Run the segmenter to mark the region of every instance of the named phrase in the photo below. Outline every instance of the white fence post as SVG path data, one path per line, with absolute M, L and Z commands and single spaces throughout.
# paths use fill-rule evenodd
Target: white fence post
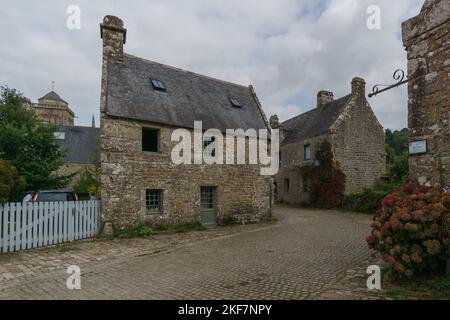
M 100 201 L 96 200 L 91 201 L 73 202 L 18 203 L 12 203 L 0 204 L 0 252 L 10 252 L 67 242 L 94 236 L 98 234 L 100 225 Z

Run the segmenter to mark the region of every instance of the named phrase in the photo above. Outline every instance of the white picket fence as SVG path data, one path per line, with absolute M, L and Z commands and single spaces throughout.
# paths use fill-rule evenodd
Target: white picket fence
M 0 205 L 0 252 L 10 252 L 40 247 L 77 240 L 92 237 L 99 233 L 101 222 L 101 218 L 100 201 L 92 201 L 62 202 L 16 203 L 9 203 Z

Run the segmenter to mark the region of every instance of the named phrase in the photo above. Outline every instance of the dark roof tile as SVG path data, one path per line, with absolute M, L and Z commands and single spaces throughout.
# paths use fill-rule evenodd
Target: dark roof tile
M 194 121 L 202 121 L 204 129 L 215 128 L 223 131 L 227 129 L 267 129 L 266 124 L 253 95 L 248 87 L 215 79 L 125 54 L 123 63 L 113 63 L 108 64 L 107 114 L 111 116 L 140 120 L 193 129 Z M 162 81 L 167 89 L 167 93 L 154 90 L 149 79 L 156 79 Z M 229 98 L 236 98 L 241 104 L 242 108 L 233 107 Z
M 57 141 L 61 149 L 66 151 L 66 155 L 64 161 L 66 163 L 88 164 L 92 164 L 95 159 L 99 157 L 100 137 L 100 129 L 98 128 L 75 126 L 60 126 L 57 131 L 65 133 L 65 140 L 57 140 Z
M 320 112 L 316 109 L 311 110 L 298 116 L 284 122 L 283 123 L 285 131 L 285 138 L 282 144 L 288 144 L 304 140 L 313 137 L 325 134 L 328 130 L 335 122 L 339 116 L 343 111 L 353 96 L 351 94 L 329 103 Z

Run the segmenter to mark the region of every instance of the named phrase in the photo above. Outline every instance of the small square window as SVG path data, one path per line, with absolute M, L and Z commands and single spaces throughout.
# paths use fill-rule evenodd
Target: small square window
M 146 128 L 142 128 L 142 151 L 153 152 L 159 152 L 159 130 L 157 129 Z
M 308 145 L 304 145 L 304 160 L 306 161 L 311 160 L 311 148 L 310 144 L 306 144 Z
M 147 213 L 162 213 L 162 190 L 154 189 L 149 189 L 147 190 L 146 191 L 146 209 Z
M 243 107 L 242 106 L 239 101 L 235 98 L 230 98 L 230 101 L 233 106 L 239 108 Z
M 151 79 L 151 81 L 152 85 L 155 90 L 164 91 L 166 91 L 167 90 L 165 86 L 162 81 L 155 79 Z

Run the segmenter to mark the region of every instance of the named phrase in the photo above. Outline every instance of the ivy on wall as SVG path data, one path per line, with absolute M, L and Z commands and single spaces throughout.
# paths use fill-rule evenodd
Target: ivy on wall
M 310 191 L 310 203 L 312 206 L 329 209 L 337 208 L 341 207 L 344 196 L 346 179 L 345 175 L 339 167 L 339 163 L 335 161 L 330 142 L 328 140 L 324 140 L 320 145 L 315 152 L 315 158 L 316 160 L 314 165 L 306 165 L 300 168 L 304 181 L 307 181 Z

